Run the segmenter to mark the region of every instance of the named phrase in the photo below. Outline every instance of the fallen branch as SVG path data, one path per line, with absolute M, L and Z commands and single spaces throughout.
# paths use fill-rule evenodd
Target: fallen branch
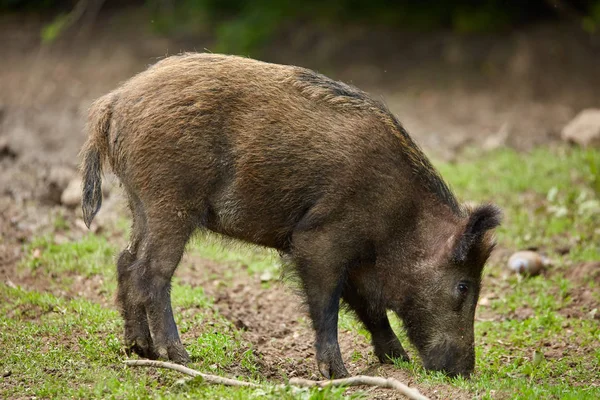
M 413 389 L 401 382 L 393 378 L 374 377 L 370 376 L 361 375 L 342 379 L 316 381 L 299 378 L 291 378 L 288 384 L 303 387 L 316 387 L 339 386 L 369 386 L 393 389 L 398 391 L 410 399 L 419 400 L 428 400 L 428 398 L 415 389 Z
M 322 387 L 333 386 L 337 387 L 342 386 L 369 386 L 393 389 L 404 395 L 410 399 L 419 400 L 428 400 L 428 398 L 420 394 L 418 390 L 412 388 L 393 378 L 388 378 L 365 376 L 355 376 L 349 378 L 318 381 L 296 378 L 290 379 L 289 385 L 301 387 Z M 164 368 L 174 370 L 193 377 L 202 377 L 206 382 L 228 386 L 247 387 L 260 387 L 257 384 L 203 373 L 193 369 L 177 364 L 167 362 L 150 360 L 125 360 L 124 363 L 129 366 L 142 366 Z M 286 385 L 278 385 L 282 388 Z
M 259 387 L 259 385 L 250 382 L 246 382 L 214 375 L 206 374 L 190 368 L 177 364 L 166 362 L 151 360 L 127 360 L 123 362 L 130 366 L 143 366 L 164 368 L 174 370 L 193 377 L 202 377 L 207 382 L 229 386 L 248 387 Z

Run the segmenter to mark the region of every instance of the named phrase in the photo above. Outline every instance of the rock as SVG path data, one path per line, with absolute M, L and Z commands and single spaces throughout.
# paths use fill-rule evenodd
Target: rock
M 78 177 L 74 179 L 72 179 L 62 193 L 60 199 L 62 204 L 68 207 L 75 207 L 80 205 L 82 192 L 81 185 L 81 181 Z
M 589 146 L 600 147 L 600 109 L 586 109 L 581 112 L 570 122 L 563 128 L 562 135 L 563 140 L 575 143 L 582 146 Z
M 62 194 L 69 184 L 76 176 L 76 171 L 70 167 L 57 165 L 50 167 L 50 168 L 47 174 L 44 178 L 45 189 L 42 193 L 42 199 L 49 202 L 51 204 L 61 204 L 61 198 Z
M 528 276 L 532 276 L 539 275 L 546 266 L 550 265 L 550 261 L 536 252 L 527 250 L 528 251 L 520 251 L 515 253 L 509 258 L 508 265 L 509 268 L 521 275 Z
M 482 148 L 487 151 L 491 151 L 505 146 L 510 133 L 510 125 L 505 122 L 495 134 L 488 135 L 481 145 Z
M 269 271 L 268 270 L 264 272 L 260 275 L 260 278 L 261 282 L 267 282 L 273 279 L 273 274 Z
M 76 171 L 69 167 L 63 166 L 52 166 L 48 174 L 47 179 L 48 184 L 54 185 L 62 192 L 75 177 L 76 175 Z
M 78 217 L 75 221 L 75 226 L 81 230 L 81 231 L 86 232 L 88 231 L 88 229 L 83 220 L 79 218 Z

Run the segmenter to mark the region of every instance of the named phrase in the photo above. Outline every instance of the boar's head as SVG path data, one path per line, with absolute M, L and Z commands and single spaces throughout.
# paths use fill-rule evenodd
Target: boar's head
M 474 334 L 474 317 L 480 290 L 482 270 L 494 246 L 494 241 L 491 230 L 500 224 L 501 212 L 493 205 L 484 205 L 468 211 L 466 216 L 454 225 L 429 223 L 418 233 L 422 247 L 418 256 L 413 256 L 414 264 L 409 270 L 404 268 L 402 273 L 398 277 L 402 282 L 397 281 L 398 301 L 393 308 L 403 321 L 409 338 L 418 350 L 426 369 L 443 371 L 450 376 L 461 375 L 467 377 L 473 372 L 475 363 Z M 406 259 L 406 254 L 400 257 Z

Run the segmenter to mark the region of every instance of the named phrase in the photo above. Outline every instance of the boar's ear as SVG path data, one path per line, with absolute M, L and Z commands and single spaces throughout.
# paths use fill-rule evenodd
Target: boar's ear
M 456 244 L 453 255 L 453 261 L 460 263 L 464 263 L 467 259 L 470 253 L 475 249 L 488 252 L 492 249 L 481 249 L 486 232 L 500 225 L 502 217 L 501 210 L 497 207 L 490 204 L 479 206 L 470 212 L 470 215 L 464 231 Z

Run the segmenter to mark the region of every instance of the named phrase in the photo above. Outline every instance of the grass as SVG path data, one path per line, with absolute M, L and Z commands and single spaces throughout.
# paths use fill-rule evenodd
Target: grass
M 478 157 L 472 154 L 466 155 L 477 159 L 469 163 L 439 166 L 443 176 L 447 177 L 462 198 L 477 201 L 494 201 L 502 206 L 506 215 L 505 222 L 498 232 L 500 243 L 506 247 L 521 248 L 533 246 L 550 249 L 568 245 L 573 240 L 579 241 L 570 257 L 575 261 L 598 258 L 598 241 L 600 234 L 597 228 L 600 217 L 600 189 L 597 170 L 600 165 L 600 156 L 597 150 L 575 150 L 563 147 L 551 150 L 539 149 L 526 154 L 521 154 L 507 149 L 497 151 L 490 156 Z
M 0 289 L 0 347 L 8 350 L 8 356 L 0 358 L 0 372 L 11 372 L 9 377 L 0 382 L 0 398 L 9 398 L 22 396 L 44 398 L 87 398 L 91 397 L 114 398 L 172 398 L 187 397 L 244 399 L 253 397 L 318 399 L 325 395 L 335 398 L 342 397 L 342 390 L 324 390 L 275 389 L 266 384 L 261 390 L 239 389 L 206 385 L 196 381 L 182 383 L 178 374 L 167 371 L 134 370 L 122 365 L 125 353 L 120 340 L 122 325 L 118 312 L 111 306 L 104 306 L 97 301 L 70 297 L 43 291 L 29 291 L 1 284 Z M 189 331 L 194 340 L 184 343 L 192 356 L 193 367 L 209 373 L 232 376 L 239 375 L 250 381 L 263 382 L 258 373 L 257 359 L 251 346 L 243 341 L 234 326 L 214 310 L 212 300 L 206 296 L 202 289 L 180 284 L 173 287 L 173 294 L 177 322 L 183 336 Z M 67 292 L 73 283 L 73 273 L 87 277 L 101 275 L 104 283 L 103 293 L 113 292 L 116 287 L 113 263 L 116 248 L 108 243 L 104 237 L 88 234 L 77 242 L 55 243 L 48 237 L 38 238 L 26 247 L 28 256 L 22 262 L 21 273 L 30 272 L 34 278 L 53 281 L 52 290 L 61 287 Z
M 547 275 L 528 279 L 508 275 L 498 260 L 485 270 L 483 295 L 489 297 L 487 305 L 480 307 L 476 324 L 477 371 L 473 379 L 448 379 L 441 374 L 424 371 L 412 347 L 406 346 L 413 356 L 411 362 L 397 362 L 396 366 L 409 371 L 420 389 L 454 386 L 476 398 L 552 398 L 571 399 L 600 398 L 600 325 L 588 306 L 575 302 L 576 294 L 586 289 L 596 302 L 600 301 L 600 291 L 592 279 L 576 282 L 569 279 L 569 269 L 581 262 L 600 259 L 600 187 L 597 173 L 600 162 L 600 151 L 561 147 L 538 149 L 527 154 L 505 149 L 482 155 L 467 151 L 462 163 L 437 165 L 462 199 L 476 201 L 494 201 L 504 209 L 506 219 L 498 233 L 499 247 L 511 250 L 534 247 L 555 261 Z M 182 382 L 180 376 L 173 372 L 126 368 L 121 362 L 125 356 L 120 341 L 122 323 L 110 300 L 116 288 L 114 262 L 118 244 L 102 235 L 89 234 L 76 241 L 59 241 L 50 236 L 35 238 L 24 246 L 24 257 L 19 267 L 20 278 L 37 281 L 39 290 L 29 291 L 0 283 L 0 347 L 5 351 L 0 360 L 0 371 L 11 375 L 0 379 L 0 397 L 75 398 L 260 398 L 339 399 L 349 395 L 342 389 L 273 389 L 260 374 L 260 358 L 238 330 L 215 309 L 213 300 L 199 287 L 192 287 L 179 280 L 172 293 L 177 322 L 193 360 L 192 367 L 210 373 L 233 376 L 264 384 L 260 389 L 238 389 L 207 385 L 195 380 Z M 277 272 L 278 260 L 270 251 L 250 247 L 228 246 L 213 240 L 194 240 L 189 249 L 229 267 L 224 274 Z M 369 337 L 367 333 L 353 317 L 343 313 L 339 327 Z M 74 288 L 82 278 L 99 282 L 95 290 L 78 297 Z M 55 229 L 64 233 L 70 225 L 61 214 L 55 224 Z M 399 323 L 395 322 L 402 343 L 408 343 Z M 362 363 L 360 352 L 353 352 L 351 359 Z
M 231 274 L 236 273 L 238 269 L 245 269 L 251 274 L 257 274 L 267 272 L 277 275 L 280 265 L 279 260 L 274 251 L 256 246 L 248 245 L 224 238 L 206 234 L 200 234 L 193 237 L 188 246 L 188 251 L 192 251 L 201 256 L 222 264 L 226 264 L 233 268 L 222 271 L 226 274 Z

